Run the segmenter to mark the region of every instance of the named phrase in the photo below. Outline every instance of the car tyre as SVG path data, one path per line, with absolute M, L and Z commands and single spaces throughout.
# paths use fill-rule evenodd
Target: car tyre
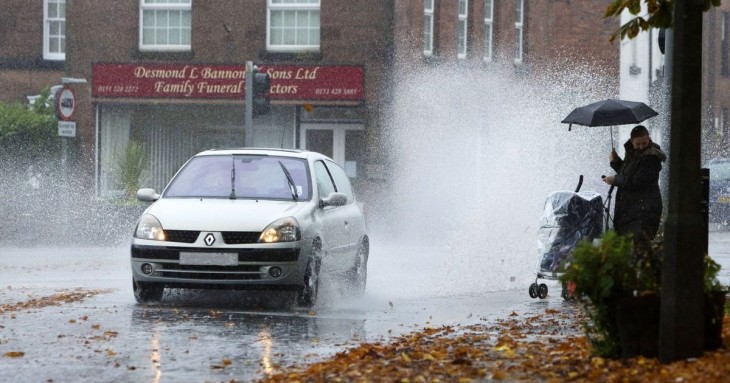
M 312 308 L 315 304 L 317 299 L 319 287 L 319 263 L 318 259 L 319 249 L 315 248 L 314 254 L 310 259 L 305 270 L 302 289 L 297 296 L 297 304 L 301 307 Z
M 316 261 L 313 259 L 309 261 L 303 279 L 303 286 L 297 297 L 297 304 L 301 307 L 310 308 L 315 305 L 317 298 L 319 286 L 318 269 L 317 271 Z
M 367 239 L 364 239 L 358 249 L 356 257 L 355 264 L 351 269 L 347 271 L 346 278 L 347 287 L 352 295 L 359 296 L 363 295 L 365 291 L 367 282 L 367 265 L 369 254 L 369 247 Z
M 164 291 L 164 286 L 159 284 L 149 283 L 145 282 L 137 281 L 133 279 L 133 290 L 136 301 L 141 304 L 153 303 L 161 301 Z

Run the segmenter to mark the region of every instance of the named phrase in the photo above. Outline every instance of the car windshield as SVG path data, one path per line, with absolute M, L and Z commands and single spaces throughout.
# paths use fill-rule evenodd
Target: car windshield
M 722 162 L 711 163 L 707 166 L 710 171 L 710 180 L 730 180 L 730 161 L 724 161 Z
M 306 160 L 296 158 L 260 155 L 216 155 L 193 157 L 174 178 L 164 193 L 164 197 L 195 197 L 218 198 L 295 200 L 308 200 L 311 194 L 310 179 Z M 284 168 L 289 174 L 293 182 L 293 191 Z

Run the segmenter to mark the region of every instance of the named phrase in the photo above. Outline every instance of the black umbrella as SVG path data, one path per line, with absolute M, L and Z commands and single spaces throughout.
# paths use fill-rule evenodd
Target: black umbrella
M 642 102 L 638 102 L 613 99 L 609 99 L 576 108 L 561 122 L 569 124 L 569 132 L 573 124 L 593 127 L 594 126 L 610 126 L 639 123 L 647 119 L 659 115 L 656 111 Z M 611 130 L 611 141 L 613 145 L 612 128 Z

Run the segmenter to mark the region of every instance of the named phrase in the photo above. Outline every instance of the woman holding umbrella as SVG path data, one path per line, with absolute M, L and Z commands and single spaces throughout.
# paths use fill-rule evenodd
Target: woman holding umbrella
M 651 242 L 655 237 L 658 230 L 662 211 L 662 199 L 658 182 L 662 164 L 667 157 L 657 144 L 651 141 L 648 130 L 642 125 L 638 125 L 632 129 L 630 138 L 624 145 L 626 153 L 625 158 L 621 159 L 613 149 L 609 155 L 610 165 L 618 174 L 604 177 L 604 182 L 618 188 L 614 215 L 614 229 L 619 234 L 632 234 L 636 256 L 651 255 Z

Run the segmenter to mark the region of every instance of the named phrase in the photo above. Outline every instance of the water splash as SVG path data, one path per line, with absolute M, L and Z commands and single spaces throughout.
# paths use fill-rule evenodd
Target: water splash
M 537 226 L 547 194 L 559 190 L 574 190 L 580 174 L 586 177 L 582 190 L 593 190 L 606 196 L 607 188 L 600 180 L 601 174 L 611 174 L 607 159 L 611 144 L 609 127 L 576 127 L 569 132 L 567 125 L 559 123 L 573 108 L 613 96 L 610 77 L 588 67 L 565 70 L 558 69 L 530 78 L 515 75 L 511 68 L 471 68 L 455 70 L 449 67 L 435 67 L 411 71 L 398 82 L 388 121 L 388 152 L 392 162 L 391 182 L 379 199 L 386 202 L 371 226 L 374 238 L 395 245 L 411 244 L 416 248 L 429 248 L 442 250 L 405 254 L 402 246 L 393 257 L 405 257 L 421 264 L 428 263 L 427 274 L 411 278 L 412 290 L 432 294 L 453 294 L 527 287 L 534 274 L 537 257 Z M 388 268 L 378 262 L 390 263 L 394 259 L 381 259 L 371 257 L 375 270 Z

